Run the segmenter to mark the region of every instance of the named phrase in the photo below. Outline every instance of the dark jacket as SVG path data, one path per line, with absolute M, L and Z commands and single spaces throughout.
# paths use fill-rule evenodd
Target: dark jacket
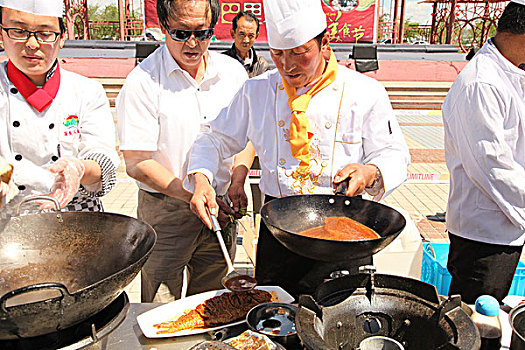
M 235 43 L 233 43 L 231 48 L 223 52 L 222 53 L 227 55 L 239 61 L 245 68 L 250 78 L 261 74 L 266 71 L 271 67 L 264 57 L 257 55 L 255 50 L 252 46 L 251 51 L 253 59 L 251 65 L 245 65 L 243 61 L 237 54 L 235 46 Z

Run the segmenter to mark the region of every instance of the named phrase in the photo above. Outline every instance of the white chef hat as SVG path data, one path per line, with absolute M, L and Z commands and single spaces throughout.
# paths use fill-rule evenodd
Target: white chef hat
M 525 0 L 512 0 L 510 1 L 518 4 L 523 5 L 525 6 Z
M 12 9 L 37 15 L 57 17 L 63 17 L 64 4 L 64 0 L 0 0 L 0 6 L 3 7 Z
M 270 47 L 276 49 L 290 49 L 300 46 L 314 38 L 327 28 L 326 16 L 322 8 L 321 0 L 263 0 L 268 40 Z

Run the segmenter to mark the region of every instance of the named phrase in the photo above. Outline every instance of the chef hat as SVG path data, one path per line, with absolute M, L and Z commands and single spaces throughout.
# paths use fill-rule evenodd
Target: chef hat
M 37 15 L 57 17 L 63 17 L 63 13 L 64 1 L 62 0 L 0 0 L 0 6 L 3 7 L 12 9 Z
M 276 49 L 290 49 L 300 46 L 319 35 L 327 26 L 326 16 L 322 8 L 321 0 L 263 0 L 268 40 L 270 47 Z
M 510 1 L 518 4 L 523 5 L 525 6 L 525 0 L 512 0 Z

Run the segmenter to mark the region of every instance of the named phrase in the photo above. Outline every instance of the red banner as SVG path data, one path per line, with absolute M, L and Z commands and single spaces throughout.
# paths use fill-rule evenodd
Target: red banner
M 160 28 L 156 10 L 156 0 L 144 0 L 145 24 L 146 28 L 150 28 L 155 27 Z
M 336 43 L 373 42 L 375 37 L 375 26 L 376 0 L 320 0 L 327 16 L 328 26 L 328 31 L 330 35 L 330 41 Z M 256 41 L 263 42 L 267 42 L 266 28 L 262 0 L 220 0 L 221 8 L 221 15 L 215 29 L 215 39 L 219 41 L 232 41 L 230 34 L 232 20 L 240 10 L 251 12 L 257 16 L 261 22 L 259 39 Z M 156 0 L 145 0 L 146 23 L 146 27 L 158 26 L 158 21 L 155 8 Z

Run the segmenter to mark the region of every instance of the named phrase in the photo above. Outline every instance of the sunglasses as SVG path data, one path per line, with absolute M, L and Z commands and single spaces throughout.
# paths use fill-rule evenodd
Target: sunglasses
M 198 41 L 204 41 L 209 40 L 212 36 L 214 32 L 213 27 L 208 29 L 194 30 L 189 30 L 173 29 L 168 31 L 168 33 L 173 40 L 178 41 L 188 41 L 193 34 Z

